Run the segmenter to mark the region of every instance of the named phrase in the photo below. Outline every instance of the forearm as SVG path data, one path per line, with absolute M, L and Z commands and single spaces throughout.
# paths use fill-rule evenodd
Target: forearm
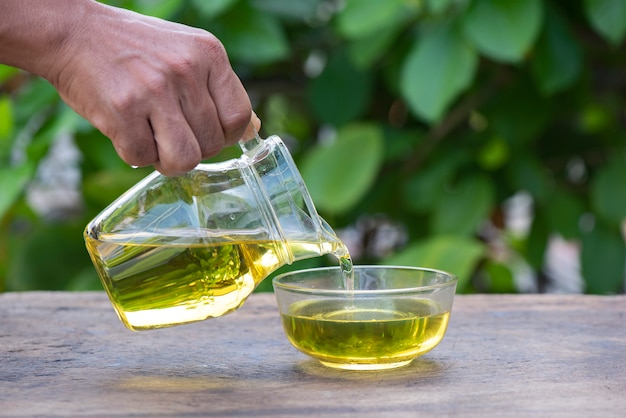
M 56 57 L 61 53 L 67 40 L 73 36 L 77 36 L 78 23 L 90 10 L 101 6 L 92 0 L 0 0 L 0 63 L 17 67 L 46 78 L 51 68 L 55 65 Z
M 18 67 L 47 79 L 58 91 L 64 102 L 90 122 L 112 141 L 120 157 L 130 165 L 153 165 L 165 175 L 180 175 L 196 166 L 201 159 L 208 158 L 242 138 L 251 118 L 251 108 L 247 93 L 230 65 L 226 52 L 220 41 L 211 34 L 203 30 L 113 7 L 91 0 L 0 0 L 0 62 Z

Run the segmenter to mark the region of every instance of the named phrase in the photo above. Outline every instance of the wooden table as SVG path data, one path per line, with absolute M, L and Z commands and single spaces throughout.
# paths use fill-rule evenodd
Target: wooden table
M 221 318 L 173 328 L 135 333 L 125 329 L 116 317 L 104 293 L 33 292 L 0 294 L 0 416 L 166 416 L 377 417 L 429 416 L 626 417 L 626 296 L 536 295 L 457 295 L 448 332 L 441 345 L 406 367 L 387 371 L 341 371 L 326 368 L 295 350 L 284 337 L 272 294 L 254 294 L 239 311 Z

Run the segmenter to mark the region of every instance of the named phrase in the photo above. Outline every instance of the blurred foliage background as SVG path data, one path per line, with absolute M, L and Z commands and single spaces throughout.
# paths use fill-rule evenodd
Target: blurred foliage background
M 321 215 L 336 229 L 349 248 L 356 263 L 421 265 L 452 271 L 459 276 L 459 292 L 579 292 L 603 294 L 624 292 L 626 195 L 625 68 L 626 1 L 617 0 L 122 0 L 107 3 L 206 29 L 221 38 L 263 124 L 262 135 L 278 134 L 285 140 L 295 158 Z M 106 138 L 62 103 L 49 83 L 9 67 L 0 66 L 0 290 L 63 289 L 102 289 L 82 242 L 83 228 L 90 219 L 150 170 L 132 170 L 120 161 Z M 330 263 L 334 260 L 310 260 L 306 266 Z M 227 150 L 217 158 L 228 158 L 235 151 Z

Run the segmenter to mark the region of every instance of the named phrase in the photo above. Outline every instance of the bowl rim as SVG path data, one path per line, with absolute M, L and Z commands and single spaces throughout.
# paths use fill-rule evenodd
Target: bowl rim
M 444 282 L 430 285 L 407 287 L 388 289 L 357 289 L 359 290 L 339 289 L 312 288 L 279 282 L 282 278 L 299 274 L 312 272 L 335 271 L 341 270 L 339 266 L 325 267 L 317 267 L 291 271 L 280 274 L 276 276 L 272 279 L 272 286 L 281 290 L 304 294 L 325 295 L 344 295 L 348 294 L 355 295 L 383 295 L 398 294 L 425 293 L 457 285 L 459 279 L 455 274 L 442 270 L 431 268 L 411 266 L 393 265 L 354 265 L 353 269 L 357 270 L 370 269 L 395 269 L 410 270 L 440 274 L 448 277 L 450 279 Z

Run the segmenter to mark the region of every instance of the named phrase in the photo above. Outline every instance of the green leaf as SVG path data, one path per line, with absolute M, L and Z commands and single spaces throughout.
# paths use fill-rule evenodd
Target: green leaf
M 234 6 L 212 25 L 212 32 L 220 39 L 231 58 L 239 62 L 259 65 L 271 63 L 286 58 L 289 52 L 289 44 L 282 25 L 275 16 L 255 10 L 243 3 Z
M 499 136 L 494 136 L 487 140 L 483 145 L 479 151 L 477 158 L 480 165 L 486 170 L 497 170 L 506 164 L 510 158 L 510 151 L 507 142 Z
M 191 4 L 196 8 L 201 16 L 208 19 L 212 19 L 218 16 L 226 11 L 234 4 L 239 0 L 212 0 L 208 1 L 204 0 L 191 0 Z
M 63 103 L 58 106 L 54 117 L 50 118 L 50 122 L 46 124 L 34 134 L 26 149 L 29 160 L 35 162 L 39 161 L 47 155 L 50 145 L 62 135 L 73 135 L 78 127 L 84 120 L 68 106 Z
M 0 159 L 4 153 L 3 151 L 6 147 L 5 144 L 10 143 L 11 136 L 14 129 L 14 119 L 12 102 L 9 96 L 4 94 L 0 94 Z
M 17 68 L 1 64 L 0 65 L 0 84 L 9 79 L 19 72 Z
M 580 199 L 573 195 L 561 190 L 557 190 L 551 194 L 549 201 L 542 207 L 546 214 L 546 219 L 548 223 L 548 228 L 552 231 L 558 232 L 564 239 L 576 239 L 580 238 L 580 230 L 579 225 L 580 219 L 585 212 L 585 208 L 583 203 Z
M 375 33 L 381 29 L 396 24 L 397 20 L 402 18 L 405 11 L 405 6 L 407 2 L 404 0 L 360 0 L 356 1 L 347 1 L 344 8 L 340 11 L 337 17 L 338 30 L 344 36 L 350 39 L 360 38 Z
M 453 190 L 446 192 L 439 201 L 433 213 L 433 233 L 441 234 L 471 235 L 476 233 L 478 228 L 488 217 L 494 202 L 494 192 L 492 183 L 486 176 L 480 175 L 477 175 L 463 179 Z
M 616 158 L 607 164 L 599 169 L 595 175 L 590 185 L 591 203 L 597 215 L 614 224 L 620 224 L 626 217 L 626 164 L 622 158 Z
M 6 213 L 23 192 L 26 186 L 34 174 L 35 169 L 32 163 L 27 163 L 19 166 L 7 167 L 0 167 L 0 219 L 2 219 Z
M 624 38 L 626 31 L 626 2 L 622 0 L 585 0 L 585 11 L 588 19 L 595 30 L 609 42 L 614 45 L 618 45 Z
M 586 293 L 600 294 L 617 293 L 623 292 L 625 272 L 624 268 L 626 261 L 626 248 L 619 226 L 609 227 L 601 223 L 597 223 L 592 231 L 583 235 L 581 255 L 581 270 L 586 286 Z
M 549 197 L 549 189 L 550 179 L 543 165 L 539 163 L 536 159 L 526 156 L 519 156 L 513 160 L 509 166 L 510 181 L 514 190 L 523 190 L 529 192 L 533 198 L 541 202 L 545 202 Z
M 288 19 L 308 22 L 317 20 L 319 11 L 323 6 L 324 0 L 300 0 L 296 1 L 290 0 L 251 0 L 251 4 L 255 9 Z M 197 0 L 201 2 L 205 0 Z
M 450 154 L 434 161 L 433 163 L 418 171 L 408 180 L 404 190 L 406 203 L 409 209 L 418 212 L 430 211 L 437 206 L 444 192 L 458 167 L 464 160 L 464 156 L 460 154 Z
M 406 156 L 410 154 L 415 148 L 424 138 L 426 133 L 419 129 L 399 129 L 389 128 L 384 131 L 385 143 L 385 162 L 390 162 L 393 164 L 397 164 L 397 162 L 406 160 Z
M 578 123 L 579 129 L 584 133 L 590 135 L 597 134 L 608 129 L 613 123 L 613 117 L 614 119 L 613 111 L 607 105 L 589 100 L 580 107 L 579 111 L 580 113 Z
M 426 0 L 425 3 L 427 8 L 429 12 L 435 15 L 440 15 L 444 13 L 450 9 L 454 8 L 463 10 L 470 2 L 472 0 Z
M 492 293 L 516 293 L 517 290 L 513 274 L 509 266 L 505 264 L 491 260 L 487 260 L 481 271 L 484 273 L 483 280 L 487 282 L 485 287 Z
M 385 265 L 400 265 L 432 268 L 447 271 L 456 275 L 459 279 L 457 289 L 461 291 L 467 286 L 480 260 L 486 253 L 485 245 L 476 240 L 465 237 L 455 236 L 437 236 L 413 244 L 383 261 Z
M 86 252 L 82 232 L 84 225 L 73 223 L 45 223 L 39 225 L 31 232 L 22 237 L 12 250 L 13 256 L 9 271 L 8 287 L 14 291 L 39 290 L 57 290 L 66 289 L 73 284 L 75 276 L 84 274 L 88 267 L 92 272 L 90 289 L 103 289 Z
M 539 271 L 544 267 L 545 255 L 551 233 L 547 226 L 546 214 L 542 211 L 537 211 L 534 216 L 524 252 L 526 260 L 535 270 Z
M 535 83 L 531 80 L 522 77 L 517 79 L 515 83 L 509 87 L 499 91 L 484 110 L 484 114 L 490 128 L 508 143 L 512 154 L 516 154 L 520 148 L 528 147 L 527 143 L 536 139 L 551 121 L 552 111 L 550 104 L 545 98 L 537 92 Z
M 146 169 L 137 170 L 133 170 L 127 167 L 115 170 L 111 169 L 103 170 L 92 174 L 83 180 L 83 196 L 86 202 L 96 208 L 104 208 L 116 199 L 123 193 L 146 176 Z
M 403 27 L 401 24 L 381 29 L 381 30 L 369 36 L 363 37 L 351 42 L 348 47 L 348 52 L 350 59 L 354 64 L 356 68 L 363 69 L 370 67 L 374 62 L 390 50 L 399 32 Z
M 294 106 L 287 96 L 278 93 L 271 95 L 265 99 L 265 103 L 261 111 L 263 115 L 263 131 L 281 135 L 292 136 L 295 138 L 307 138 L 311 137 L 311 129 L 309 115 L 301 106 Z
M 450 105 L 470 84 L 473 80 L 477 65 L 477 54 L 463 39 L 452 25 L 443 25 L 423 35 L 415 44 L 403 63 L 400 78 L 400 86 L 402 94 L 407 101 L 412 111 L 419 117 L 428 122 L 436 122 L 442 117 Z
M 180 0 L 135 0 L 133 9 L 139 13 L 156 17 L 163 19 L 171 19 L 175 13 L 183 4 Z
M 528 53 L 540 30 L 542 19 L 542 5 L 540 0 L 479 0 L 473 2 L 469 10 L 463 17 L 464 29 L 467 36 L 483 54 L 497 61 L 510 62 L 519 62 Z
M 352 208 L 368 191 L 375 179 L 381 164 L 384 154 L 382 133 L 377 126 L 366 124 L 347 125 L 339 131 L 335 140 L 328 144 L 319 144 L 307 154 L 302 162 L 301 169 L 302 176 L 317 207 L 321 211 L 336 214 L 343 213 Z
M 90 132 L 84 132 L 79 134 L 75 137 L 75 141 L 83 156 L 82 159 L 83 172 L 104 170 L 105 171 L 111 171 L 129 169 L 128 165 L 119 157 L 111 143 L 112 142 L 99 131 L 94 129 Z M 82 180 L 86 181 L 87 177 Z
M 331 56 L 322 73 L 310 82 L 308 88 L 308 93 L 312 108 L 321 121 L 335 125 L 341 125 L 355 119 L 363 113 L 369 102 L 371 94 L 371 79 L 367 72 L 356 69 L 342 50 Z
M 40 112 L 47 113 L 50 111 L 50 107 L 58 103 L 60 100 L 58 93 L 52 85 L 42 78 L 34 78 L 27 83 L 19 90 L 14 103 L 14 113 L 17 124 L 25 123 L 30 119 Z
M 581 72 L 582 64 L 582 54 L 579 43 L 574 37 L 560 13 L 549 10 L 545 27 L 538 41 L 532 63 L 533 73 L 541 91 L 546 94 L 550 95 L 570 87 L 578 78 Z

